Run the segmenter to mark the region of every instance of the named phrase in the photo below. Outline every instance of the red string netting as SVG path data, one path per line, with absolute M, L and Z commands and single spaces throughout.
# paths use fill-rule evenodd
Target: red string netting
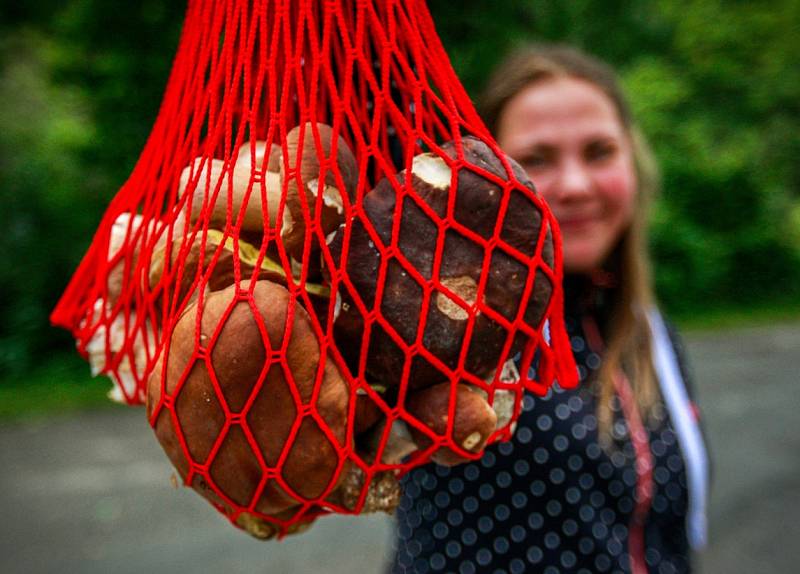
M 563 387 L 576 384 L 576 373 L 562 321 L 560 237 L 555 221 L 517 164 L 503 155 L 483 125 L 449 63 L 423 0 L 356 0 L 291 2 L 287 0 L 191 0 L 175 61 L 158 119 L 134 172 L 110 204 L 89 249 L 52 316 L 53 323 L 72 330 L 94 373 L 106 373 L 115 382 L 111 397 L 129 404 L 144 404 L 159 441 L 182 478 L 239 526 L 262 539 L 303 529 L 319 514 L 392 510 L 398 501 L 398 475 L 431 460 L 448 465 L 478 458 L 486 444 L 511 437 L 525 388 L 543 394 L 557 377 Z

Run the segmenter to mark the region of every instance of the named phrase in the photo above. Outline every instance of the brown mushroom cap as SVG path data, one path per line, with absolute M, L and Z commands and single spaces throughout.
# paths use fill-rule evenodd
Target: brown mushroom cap
M 328 487 L 335 487 L 336 473 L 343 468 L 349 391 L 332 360 L 326 361 L 316 396 L 314 391 L 320 360 L 319 345 L 304 308 L 293 304 L 286 289 L 268 281 L 258 281 L 253 290 L 252 303 L 238 295 L 236 286 L 207 295 L 202 312 L 195 301 L 176 323 L 169 348 L 164 387 L 169 400 L 162 402 L 162 368 L 158 364 L 148 383 L 148 412 L 160 444 L 185 481 L 193 467 L 191 486 L 202 495 L 231 513 L 233 506 L 250 506 L 265 475 L 270 475 L 254 506 L 256 512 L 271 516 L 323 495 Z M 289 342 L 284 341 L 285 323 L 293 313 Z M 195 340 L 198 312 L 202 313 L 199 339 Z M 298 496 L 292 495 L 273 475 L 279 476 Z M 265 340 L 254 312 L 263 324 Z M 278 355 L 285 357 L 285 363 L 278 361 Z M 217 378 L 218 392 L 211 377 Z
M 294 171 L 287 173 L 285 165 L 281 161 L 280 170 L 282 181 L 287 181 L 286 205 L 281 236 L 287 252 L 299 262 L 302 258 L 308 220 L 303 211 L 299 190 L 303 188 L 310 218 L 315 218 L 317 196 L 322 195 L 319 222 L 322 232 L 326 236 L 337 229 L 344 220 L 344 203 L 341 195 L 346 194 L 352 202 L 355 198 L 358 176 L 358 165 L 352 152 L 340 134 L 336 143 L 336 158 L 327 166 L 324 181 L 320 181 L 321 169 L 320 162 L 331 159 L 333 144 L 333 129 L 325 124 L 307 122 L 294 128 L 288 133 L 285 145 L 289 169 Z M 312 240 L 312 252 L 318 251 L 318 242 Z M 315 135 L 315 129 L 319 136 L 319 148 Z M 303 140 L 300 148 L 301 135 Z
M 497 416 L 495 412 L 484 398 L 465 384 L 457 384 L 455 395 L 456 400 L 452 433 L 452 441 L 459 448 L 471 453 L 478 453 L 483 449 L 487 441 L 496 428 Z M 451 397 L 451 382 L 446 382 L 413 392 L 406 398 L 405 405 L 407 412 L 415 417 L 435 434 L 441 437 L 448 437 L 449 410 Z M 447 465 L 454 465 L 470 460 L 451 448 L 443 446 L 431 453 L 431 459 L 440 464 Z M 411 434 L 420 449 L 427 449 L 432 443 L 431 438 L 424 432 L 409 424 Z
M 255 160 L 255 166 L 257 170 L 262 167 L 264 158 L 267 153 L 267 142 L 262 140 L 257 140 L 254 147 L 249 141 L 244 142 L 239 149 L 236 161 L 237 164 L 244 165 L 249 168 L 252 160 Z M 279 145 L 272 143 L 269 148 L 266 170 L 275 173 L 279 173 L 282 150 Z
M 484 271 L 488 273 L 482 304 L 512 322 L 524 304 L 523 320 L 532 328 L 537 329 L 549 302 L 552 286 L 546 275 L 537 267 L 533 291 L 526 301 L 522 301 L 530 267 L 496 246 L 488 257 L 488 270 L 483 270 L 484 248 L 454 226 L 444 229 L 453 172 L 444 159 L 430 153 L 413 158 L 411 182 L 417 197 L 405 196 L 397 245 L 408 266 L 427 282 L 433 279 L 434 258 L 440 234 L 445 234 L 437 287 L 431 294 L 422 345 L 450 369 L 457 368 L 469 317 L 476 316 L 464 368 L 480 379 L 496 369 L 509 333 L 501 324 L 479 310 L 469 310 L 476 303 L 478 286 Z M 356 291 L 352 294 L 343 283 L 338 290 L 343 302 L 336 323 L 336 343 L 352 365 L 357 365 L 366 324 L 353 296 L 358 295 L 368 310 L 375 309 L 409 347 L 416 341 L 422 310 L 424 287 L 396 257 L 388 261 L 381 301 L 376 300 L 382 255 L 376 243 L 386 248 L 391 244 L 393 223 L 398 211 L 396 191 L 386 178 L 364 197 L 363 207 L 378 238 L 370 236 L 364 222 L 357 218 L 352 221 L 346 274 Z M 464 163 L 459 170 L 453 217 L 458 224 L 487 241 L 494 236 L 504 188 L 475 171 L 480 168 L 502 180 L 509 179 L 500 161 L 484 143 L 468 136 L 462 139 Z M 538 208 L 521 190 L 512 188 L 498 238 L 528 257 L 535 255 L 543 219 Z M 367 347 L 367 372 L 388 386 L 399 384 L 407 354 L 378 321 L 372 327 Z M 408 381 L 412 388 L 423 388 L 448 378 L 433 363 L 418 355 L 414 356 Z M 337 267 L 341 267 L 344 228 L 329 243 Z M 548 229 L 541 257 L 550 267 L 553 263 L 552 238 Z M 520 166 L 508 158 L 516 179 L 534 190 Z M 450 159 L 457 159 L 456 147 L 451 143 L 441 148 Z M 404 170 L 396 177 L 402 186 L 408 175 Z M 519 339 L 511 349 L 516 352 L 522 344 Z M 422 205 L 436 214 L 432 218 Z
M 236 160 L 230 167 L 223 160 L 198 157 L 180 173 L 179 192 L 181 196 L 189 195 L 188 201 L 190 205 L 190 222 L 194 223 L 201 219 L 206 220 L 209 227 L 224 229 L 229 218 L 228 209 L 228 202 L 230 198 L 230 221 L 234 224 L 240 221 L 239 231 L 255 237 L 263 235 L 265 227 L 275 225 L 283 188 L 278 172 L 265 171 L 259 179 L 255 178 L 249 156 L 241 161 Z M 265 221 L 265 207 L 269 220 Z M 266 206 L 262 200 L 266 198 Z
M 377 403 L 367 393 L 356 393 L 356 403 L 354 417 L 354 431 L 355 435 L 359 435 L 367 431 L 379 421 L 385 417 L 385 413 Z

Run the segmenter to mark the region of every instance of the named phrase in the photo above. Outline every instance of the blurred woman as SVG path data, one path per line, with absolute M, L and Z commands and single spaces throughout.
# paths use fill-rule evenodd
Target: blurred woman
M 645 240 L 647 206 L 657 184 L 656 168 L 612 71 L 603 63 L 570 47 L 529 47 L 506 60 L 489 80 L 482 113 L 501 148 L 522 165 L 559 221 L 563 239 L 565 318 L 581 381 L 577 390 L 565 391 L 556 386 L 544 398 L 526 394 L 516 433 L 510 442 L 491 446 L 480 461 L 451 468 L 433 465 L 412 471 L 405 479 L 405 493 L 398 514 L 398 541 L 392 572 L 500 572 L 516 574 L 524 572 L 652 572 L 662 574 L 690 571 L 690 548 L 704 545 L 707 459 L 680 347 L 655 306 Z

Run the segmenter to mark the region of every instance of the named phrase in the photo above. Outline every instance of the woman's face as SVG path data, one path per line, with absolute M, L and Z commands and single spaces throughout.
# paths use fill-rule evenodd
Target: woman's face
M 533 182 L 537 190 L 548 203 L 561 228 L 565 270 L 574 273 L 587 273 L 601 266 L 632 221 L 637 185 L 631 143 L 612 102 L 599 88 L 586 81 L 569 77 L 559 77 L 538 82 L 525 88 L 508 102 L 499 119 L 497 142 L 502 149 L 521 164 Z

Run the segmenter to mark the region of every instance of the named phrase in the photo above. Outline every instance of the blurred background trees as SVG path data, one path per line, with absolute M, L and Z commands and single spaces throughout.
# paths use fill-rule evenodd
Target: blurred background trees
M 555 41 L 573 43 L 609 61 L 619 69 L 637 117 L 654 148 L 662 169 L 664 185 L 653 215 L 652 243 L 659 296 L 669 311 L 681 317 L 728 309 L 764 307 L 797 309 L 800 298 L 800 92 L 800 60 L 796 55 L 800 25 L 800 0 L 742 2 L 731 0 L 502 0 L 484 1 L 428 0 L 442 39 L 467 89 L 477 97 L 491 68 L 510 47 L 529 41 Z M 21 376 L 55 351 L 72 351 L 71 336 L 48 326 L 48 315 L 89 244 L 106 205 L 130 174 L 154 122 L 176 47 L 185 7 L 181 1 L 43 0 L 33 3 L 2 1 L 0 8 L 0 228 L 6 233 L 0 247 L 5 263 L 0 269 L 0 368 L 5 376 Z

